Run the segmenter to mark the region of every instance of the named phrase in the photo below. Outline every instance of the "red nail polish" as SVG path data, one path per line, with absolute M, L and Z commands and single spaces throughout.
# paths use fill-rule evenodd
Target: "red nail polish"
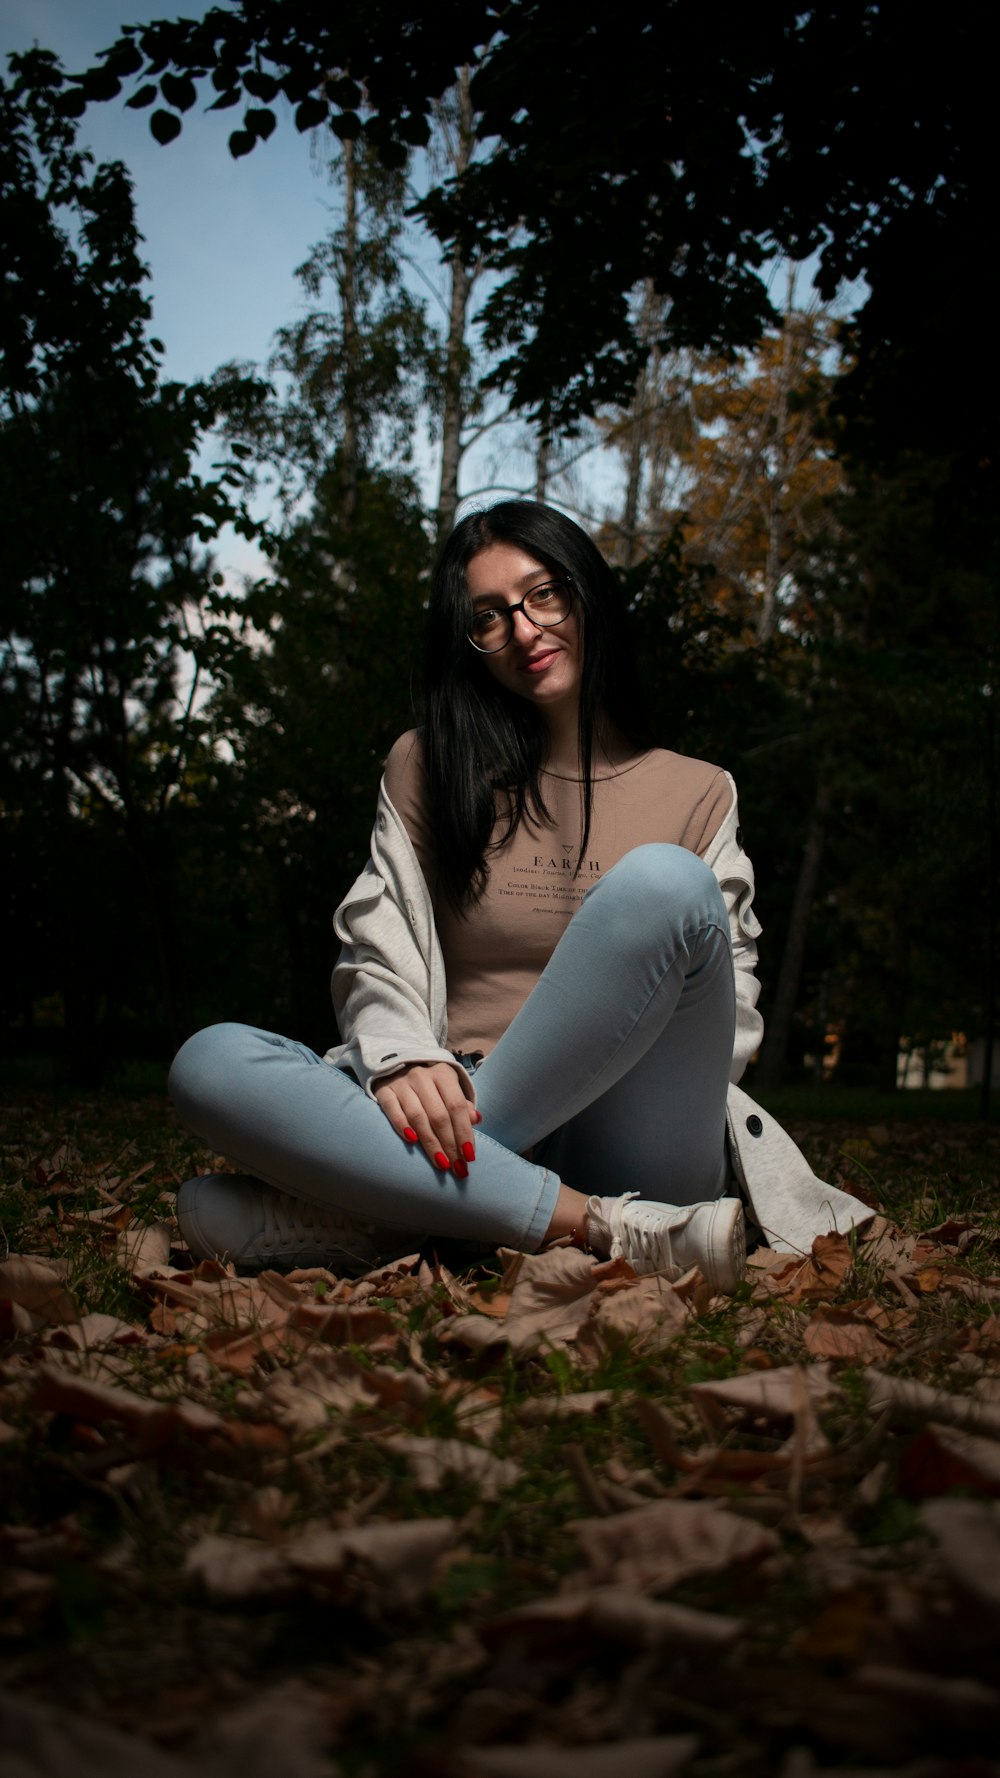
M 475 1157 L 475 1149 L 472 1141 L 465 1141 L 462 1146 L 462 1153 L 465 1161 L 470 1162 L 474 1161 Z
M 468 1177 L 468 1167 L 464 1159 L 456 1159 L 453 1170 L 455 1175 L 463 1180 Z
M 440 1170 L 445 1171 L 450 1170 L 451 1163 L 443 1152 L 437 1151 L 434 1155 L 434 1161 L 436 1165 Z
M 413 1143 L 418 1142 L 418 1135 L 416 1131 L 407 1125 L 403 1132 L 403 1136 L 408 1142 Z
M 474 1109 L 472 1113 L 472 1119 L 477 1125 L 482 1122 L 482 1114 L 478 1109 Z

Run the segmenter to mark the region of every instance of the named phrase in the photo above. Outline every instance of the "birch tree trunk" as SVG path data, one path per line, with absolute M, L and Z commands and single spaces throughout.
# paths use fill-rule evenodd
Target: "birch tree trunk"
M 359 463 L 359 426 L 357 410 L 359 345 L 357 319 L 358 297 L 358 248 L 357 177 L 354 141 L 346 140 L 343 145 L 345 212 L 344 241 L 340 272 L 344 363 L 343 388 L 343 429 L 341 449 L 342 512 L 345 525 L 350 528 L 356 516 Z
M 461 247 L 456 242 L 449 256 L 450 292 L 442 425 L 442 455 L 437 517 L 437 538 L 440 546 L 453 527 L 458 503 L 458 484 L 462 447 L 462 430 L 465 418 L 466 325 L 473 275 L 463 259 Z M 475 140 L 469 69 L 464 66 L 459 72 L 457 87 L 457 128 L 453 152 L 454 177 L 460 179 L 469 166 Z

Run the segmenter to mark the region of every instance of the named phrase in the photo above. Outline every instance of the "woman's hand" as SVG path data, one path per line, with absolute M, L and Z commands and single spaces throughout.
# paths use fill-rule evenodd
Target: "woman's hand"
M 442 1171 L 452 1169 L 459 1178 L 466 1178 L 469 1162 L 476 1158 L 472 1126 L 480 1121 L 480 1115 L 466 1096 L 456 1069 L 445 1063 L 422 1063 L 408 1066 L 389 1076 L 381 1078 L 372 1088 L 373 1094 L 395 1130 L 407 1143 L 419 1142 L 431 1160 Z

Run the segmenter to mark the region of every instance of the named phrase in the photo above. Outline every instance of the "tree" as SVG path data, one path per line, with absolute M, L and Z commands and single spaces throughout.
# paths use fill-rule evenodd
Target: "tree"
M 41 988 L 60 995 L 79 1055 L 95 1055 L 98 1023 L 122 1010 L 125 955 L 146 951 L 145 978 L 156 982 L 169 1030 L 183 1024 L 170 880 L 175 792 L 199 735 L 195 681 L 183 661 L 192 643 L 191 614 L 209 591 L 210 564 L 203 548 L 227 519 L 246 524 L 237 497 L 240 473 L 232 463 L 205 479 L 193 467 L 198 445 L 219 414 L 207 390 L 160 384 L 128 181 L 121 165 L 98 167 L 75 147 L 73 127 L 52 107 L 61 76 L 51 56 L 14 58 L 12 79 L 0 82 L 0 181 L 9 225 L 0 389 L 0 545 L 6 566 L 0 596 L 0 720 L 7 744 L 2 785 L 7 892 L 35 942 L 21 948 L 9 987 L 16 1012 L 30 1021 L 31 1001 Z M 146 989 L 130 1014 L 152 1020 L 156 997 Z
M 456 66 L 472 66 L 471 97 L 492 150 L 427 200 L 423 210 L 442 241 L 462 240 L 465 263 L 486 251 L 502 274 L 487 309 L 490 337 L 505 353 L 496 374 L 522 408 L 544 415 L 555 430 L 632 390 L 643 350 L 630 313 L 629 294 L 649 278 L 666 306 L 662 345 L 717 349 L 753 343 L 772 314 L 761 269 L 775 250 L 799 259 L 819 250 L 821 291 L 828 300 L 843 279 L 867 275 L 873 291 L 858 326 L 878 341 L 888 318 L 877 290 L 891 265 L 905 264 L 907 279 L 927 263 L 937 238 L 983 240 L 991 213 L 989 11 L 983 0 L 958 0 L 941 32 L 916 32 L 904 0 L 854 0 L 808 10 L 784 0 L 761 15 L 728 13 L 724 24 L 690 0 L 669 0 L 654 11 L 634 0 L 617 7 L 612 28 L 599 0 L 580 0 L 571 19 L 544 0 L 510 0 L 501 13 L 481 0 L 424 10 L 404 0 L 326 8 L 305 0 L 247 0 L 194 18 L 130 28 L 64 96 L 70 110 L 115 97 L 136 76 L 130 104 L 150 107 L 153 135 L 169 142 L 209 78 L 220 109 L 246 104 L 230 150 L 243 155 L 270 136 L 286 101 L 300 130 L 327 123 L 342 138 L 363 135 L 390 161 L 429 139 L 432 107 L 452 84 Z M 896 311 L 888 323 L 903 338 L 909 322 Z

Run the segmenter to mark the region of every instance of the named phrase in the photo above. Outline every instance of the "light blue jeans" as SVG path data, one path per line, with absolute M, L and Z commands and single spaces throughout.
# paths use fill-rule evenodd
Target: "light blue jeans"
M 348 1073 L 328 1065 L 302 1043 L 235 1023 L 212 1026 L 187 1040 L 170 1071 L 170 1092 L 181 1118 L 193 1133 L 248 1174 L 302 1199 L 381 1227 L 535 1249 L 545 1240 L 561 1181 L 589 1194 L 638 1193 L 679 1206 L 726 1192 L 725 1107 L 735 1023 L 734 978 L 726 907 L 716 878 L 699 857 L 677 846 L 653 843 L 631 851 L 588 891 L 535 987 L 496 1047 L 474 1071 L 482 1122 L 476 1131 L 476 1158 L 465 1181 L 439 1171 L 422 1151 L 401 1141 L 378 1106 Z

